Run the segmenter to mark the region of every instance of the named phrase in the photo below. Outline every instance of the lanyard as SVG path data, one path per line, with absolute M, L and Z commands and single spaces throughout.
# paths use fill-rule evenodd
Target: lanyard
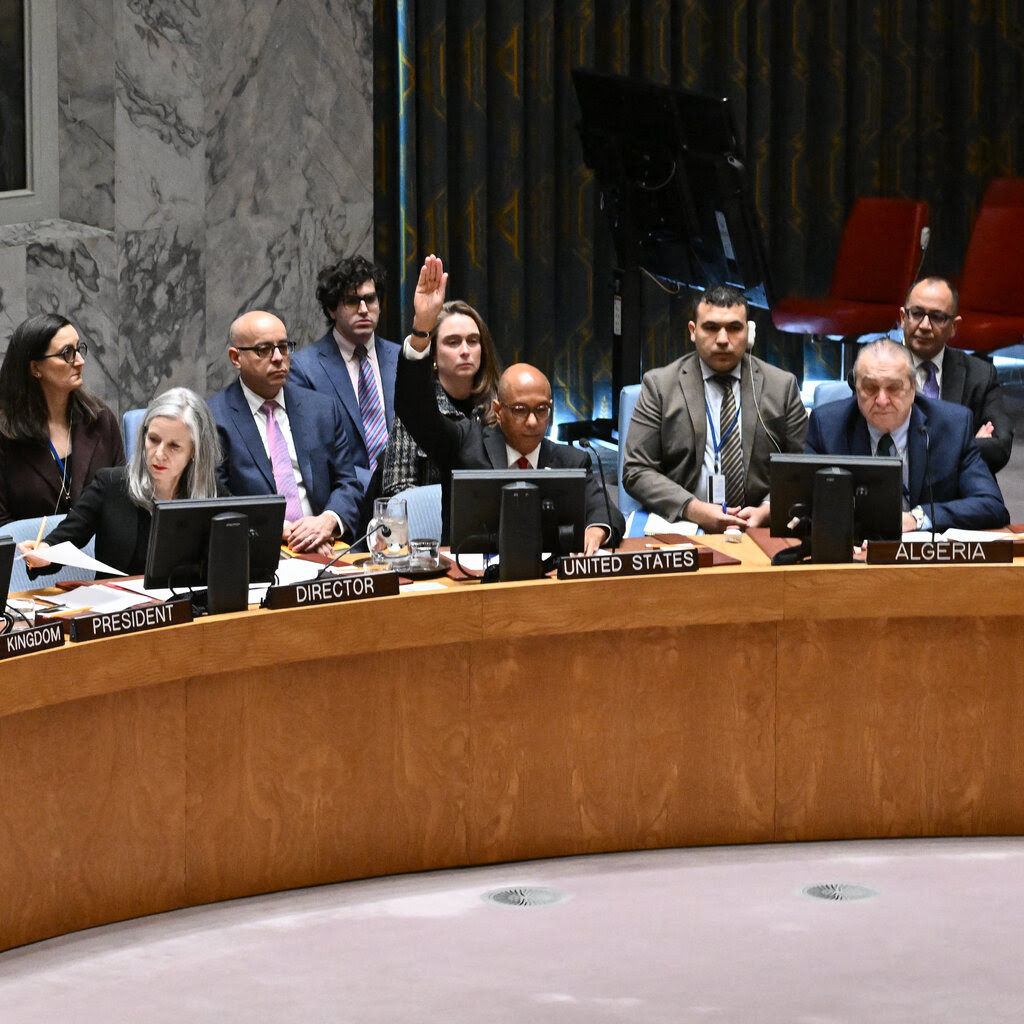
M 738 425 L 740 408 L 738 403 L 733 419 L 723 433 L 721 440 L 718 440 L 709 403 L 705 395 L 705 408 L 713 447 L 715 463 L 715 471 L 719 472 L 720 462 L 720 454 L 729 438 Z

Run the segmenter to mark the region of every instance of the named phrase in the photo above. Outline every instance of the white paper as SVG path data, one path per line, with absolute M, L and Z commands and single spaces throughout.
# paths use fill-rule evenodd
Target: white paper
M 902 541 L 933 541 L 933 535 L 935 539 L 952 541 L 971 542 L 1012 541 L 1016 535 L 1005 532 L 982 531 L 951 528 L 943 532 L 934 533 L 930 530 L 918 531 L 909 531 L 902 534 Z
M 681 521 L 671 522 L 651 512 L 648 518 L 644 531 L 645 536 L 653 536 L 657 534 L 680 534 L 690 536 L 697 534 L 699 530 L 697 524 L 687 521 Z
M 40 554 L 52 563 L 119 576 L 126 576 L 127 574 L 118 569 L 105 564 L 85 554 L 69 542 L 62 542 L 44 549 Z
M 67 609 L 86 608 L 96 611 L 111 612 L 139 606 L 148 603 L 149 597 L 98 584 L 97 585 L 78 587 L 60 596 L 55 596 L 50 599 L 54 605 Z

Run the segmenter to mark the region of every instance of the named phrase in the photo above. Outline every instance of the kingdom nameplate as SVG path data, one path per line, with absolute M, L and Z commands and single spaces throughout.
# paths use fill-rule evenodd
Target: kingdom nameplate
M 872 564 L 964 564 L 1009 563 L 1013 561 L 1013 539 L 992 541 L 949 540 L 938 538 L 933 541 L 869 541 L 867 547 L 867 563 Z
M 700 561 L 697 547 L 685 548 L 664 548 L 652 550 L 562 558 L 558 570 L 558 579 L 584 579 L 649 575 L 697 571 Z
M 60 622 L 51 622 L 45 624 L 9 633 L 0 634 L 0 660 L 28 653 L 64 646 L 64 632 Z
M 186 600 L 122 610 L 114 612 L 83 615 L 70 620 L 70 641 L 80 642 L 192 622 L 193 614 L 191 603 Z
M 392 571 L 382 571 L 355 575 L 329 575 L 319 580 L 292 585 L 273 587 L 268 590 L 262 607 L 281 609 L 398 595 L 399 591 L 398 574 Z

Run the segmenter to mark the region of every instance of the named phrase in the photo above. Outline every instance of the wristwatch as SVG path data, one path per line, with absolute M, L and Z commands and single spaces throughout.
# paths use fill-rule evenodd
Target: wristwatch
M 925 519 L 925 514 L 923 509 L 920 505 L 910 510 L 910 514 L 914 517 L 917 531 L 924 529 Z
M 410 330 L 411 335 L 418 338 L 430 338 L 430 331 L 423 331 L 417 330 L 414 325 Z

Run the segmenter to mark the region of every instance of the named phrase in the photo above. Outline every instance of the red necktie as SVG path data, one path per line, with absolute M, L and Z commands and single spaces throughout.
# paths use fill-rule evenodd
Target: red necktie
M 531 468 L 529 459 L 525 456 L 520 456 L 514 464 L 514 468 L 527 469 Z

